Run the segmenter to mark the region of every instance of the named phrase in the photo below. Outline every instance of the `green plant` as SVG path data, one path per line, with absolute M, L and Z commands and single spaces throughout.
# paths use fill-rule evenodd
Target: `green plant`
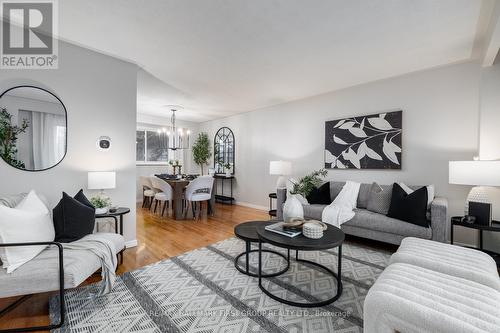
M 207 165 L 211 156 L 210 143 L 207 133 L 202 132 L 201 134 L 200 132 L 196 141 L 192 147 L 193 155 L 194 162 L 199 165 L 200 165 L 201 169 L 201 173 L 203 176 L 204 169 L 204 165 Z
M 97 195 L 99 196 L 95 196 L 90 199 L 91 204 L 96 208 L 103 208 L 110 207 L 112 203 L 110 198 L 101 196 Z
M 298 183 L 293 183 L 293 188 L 290 194 L 300 194 L 304 197 L 306 197 L 310 194 L 313 189 L 319 187 L 322 183 L 324 178 L 328 173 L 326 169 L 319 169 L 321 170 L 314 171 L 310 174 L 303 177 L 299 179 Z
M 16 143 L 18 138 L 18 135 L 25 132 L 29 125 L 29 122 L 24 118 L 20 126 L 12 126 L 12 116 L 5 108 L 0 109 L 0 156 L 9 164 L 15 167 L 25 169 L 25 163 L 16 159 L 17 151 Z
M 232 165 L 232 163 L 227 162 L 226 164 L 223 159 L 219 159 L 219 160 L 215 162 L 221 167 L 228 170 L 231 169 Z

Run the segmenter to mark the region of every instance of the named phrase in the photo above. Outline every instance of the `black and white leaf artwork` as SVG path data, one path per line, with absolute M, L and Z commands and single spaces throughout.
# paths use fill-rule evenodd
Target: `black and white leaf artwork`
M 364 116 L 333 120 L 325 122 L 325 168 L 334 169 L 401 169 L 402 143 L 402 111 L 394 111 Z

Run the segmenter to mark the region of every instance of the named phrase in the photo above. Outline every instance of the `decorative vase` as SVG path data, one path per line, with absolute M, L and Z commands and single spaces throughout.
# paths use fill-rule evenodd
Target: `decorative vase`
M 231 177 L 231 172 L 230 171 L 226 171 L 225 174 L 226 177 Z
M 103 207 L 105 208 L 96 208 L 95 210 L 95 214 L 97 215 L 104 214 L 108 212 L 108 207 Z
M 294 195 L 290 195 L 284 204 L 283 209 L 283 219 L 286 223 L 290 218 L 304 218 L 303 207 L 301 203 L 298 198 Z

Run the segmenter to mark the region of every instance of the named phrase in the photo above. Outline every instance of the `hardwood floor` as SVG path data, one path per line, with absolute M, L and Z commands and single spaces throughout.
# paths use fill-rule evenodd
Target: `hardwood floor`
M 142 209 L 140 204 L 137 208 L 137 233 L 138 247 L 127 249 L 124 253 L 124 263 L 118 267 L 118 275 L 137 268 L 199 248 L 234 236 L 234 226 L 240 223 L 251 220 L 265 220 L 270 219 L 266 212 L 241 206 L 217 204 L 215 217 L 203 215 L 200 220 L 190 220 L 176 221 L 168 217 L 161 217 L 152 213 L 147 209 Z M 46 325 L 49 323 L 48 316 L 48 303 L 49 293 L 35 295 L 13 310 L 0 318 L 0 329 L 20 327 Z M 0 299 L 0 309 L 4 307 L 18 298 Z M 101 280 L 97 273 L 84 283 L 89 283 Z

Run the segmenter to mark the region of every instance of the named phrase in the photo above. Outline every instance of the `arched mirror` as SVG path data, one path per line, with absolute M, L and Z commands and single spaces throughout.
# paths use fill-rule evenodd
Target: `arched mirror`
M 227 127 L 221 127 L 217 132 L 214 139 L 214 164 L 215 172 L 219 174 L 224 173 L 229 173 L 234 174 L 235 166 L 235 155 L 234 150 L 235 144 L 234 135 L 232 131 Z
M 67 149 L 67 112 L 61 100 L 52 93 L 44 89 L 32 86 L 18 86 L 7 90 L 0 95 L 0 155 L 5 162 L 14 167 L 28 171 L 41 171 L 54 167 L 63 160 Z

